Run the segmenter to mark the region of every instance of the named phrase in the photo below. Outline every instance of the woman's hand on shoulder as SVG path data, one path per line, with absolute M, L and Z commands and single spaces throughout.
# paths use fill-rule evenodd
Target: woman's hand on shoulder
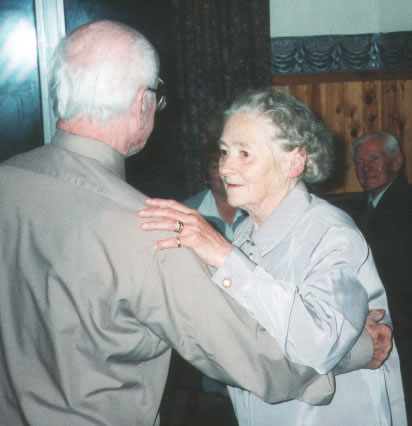
M 148 199 L 145 202 L 149 207 L 138 212 L 139 217 L 144 218 L 155 218 L 160 220 L 146 222 L 142 224 L 142 229 L 146 231 L 157 230 L 167 230 L 176 232 L 176 236 L 163 240 L 157 241 L 155 249 L 160 250 L 172 248 L 187 247 L 191 249 L 207 264 L 216 268 L 220 267 L 232 250 L 232 244 L 226 240 L 223 236 L 210 225 L 199 212 L 188 207 L 174 200 L 156 199 Z

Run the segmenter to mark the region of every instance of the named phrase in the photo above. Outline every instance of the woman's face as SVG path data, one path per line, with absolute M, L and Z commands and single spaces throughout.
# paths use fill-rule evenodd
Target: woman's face
M 282 150 L 276 140 L 277 129 L 269 119 L 261 115 L 250 113 L 237 113 L 230 117 L 225 125 L 220 142 L 221 156 L 219 171 L 225 184 L 229 204 L 246 210 L 253 218 L 255 224 L 255 228 L 267 218 L 279 203 L 296 184 L 296 179 L 289 177 L 289 172 L 294 151 L 286 152 Z

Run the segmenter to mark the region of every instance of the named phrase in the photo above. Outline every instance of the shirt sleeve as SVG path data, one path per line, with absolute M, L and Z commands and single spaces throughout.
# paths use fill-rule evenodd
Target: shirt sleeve
M 351 348 L 361 333 L 368 310 L 368 295 L 358 279 L 358 272 L 365 260 L 364 244 L 354 231 L 331 228 L 311 250 L 310 254 L 301 252 L 295 253 L 296 262 L 305 262 L 305 258 L 310 260 L 303 267 L 302 282 L 291 282 L 278 279 L 248 258 L 242 251 L 235 247 L 222 266 L 213 276 L 213 281 L 245 307 L 250 314 L 277 340 L 287 358 L 291 361 L 312 367 L 320 373 L 325 373 L 333 369 Z M 305 243 L 298 245 L 304 252 Z
M 140 322 L 147 327 L 157 336 L 176 350 L 183 358 L 210 377 L 235 387 L 248 390 L 267 402 L 273 403 L 296 399 L 300 399 L 307 403 L 319 405 L 328 403 L 332 398 L 335 384 L 333 374 L 319 375 L 311 368 L 294 363 L 286 359 L 276 341 L 235 301 L 213 284 L 207 269 L 190 250 L 184 248 L 177 250 L 166 250 L 148 254 L 146 249 L 145 288 L 136 295 L 136 311 Z

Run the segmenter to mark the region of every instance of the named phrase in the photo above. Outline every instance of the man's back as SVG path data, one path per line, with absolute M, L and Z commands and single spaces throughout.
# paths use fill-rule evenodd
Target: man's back
M 135 209 L 143 206 L 141 195 L 130 188 L 104 163 L 52 145 L 14 159 L 0 167 L 0 201 L 3 207 L 0 222 L 2 233 L 1 246 L 0 323 L 3 349 L 0 356 L 1 385 L 0 408 L 2 422 L 25 421 L 14 414 L 12 401 L 17 394 L 20 405 L 16 410 L 25 413 L 30 424 L 60 424 L 129 424 L 132 418 L 139 424 L 153 424 L 167 373 L 170 353 L 169 347 L 147 327 L 139 326 L 135 314 L 148 315 L 143 306 L 138 306 L 137 290 L 142 292 L 141 277 L 134 276 L 130 256 L 135 256 L 134 263 L 151 264 L 152 239 L 139 234 Z M 109 151 L 113 149 L 100 144 Z M 135 250 L 130 252 L 131 244 Z

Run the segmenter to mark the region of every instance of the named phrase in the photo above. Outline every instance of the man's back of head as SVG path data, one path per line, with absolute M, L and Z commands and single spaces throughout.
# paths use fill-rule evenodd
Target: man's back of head
M 78 116 L 86 117 L 90 120 L 96 120 L 103 124 L 115 116 L 126 111 L 130 105 L 139 87 L 151 87 L 156 85 L 159 66 L 157 54 L 150 42 L 139 32 L 123 24 L 109 21 L 100 21 L 82 26 L 60 41 L 53 57 L 50 75 L 50 91 L 55 113 L 60 120 L 68 121 Z
M 68 132 L 92 138 L 113 146 L 125 156 L 143 147 L 153 128 L 152 105 L 156 96 L 149 88 L 157 86 L 159 65 L 158 55 L 148 40 L 136 30 L 121 23 L 109 21 L 100 21 L 81 26 L 59 42 L 52 60 L 49 83 L 54 112 L 58 119 L 57 127 Z

